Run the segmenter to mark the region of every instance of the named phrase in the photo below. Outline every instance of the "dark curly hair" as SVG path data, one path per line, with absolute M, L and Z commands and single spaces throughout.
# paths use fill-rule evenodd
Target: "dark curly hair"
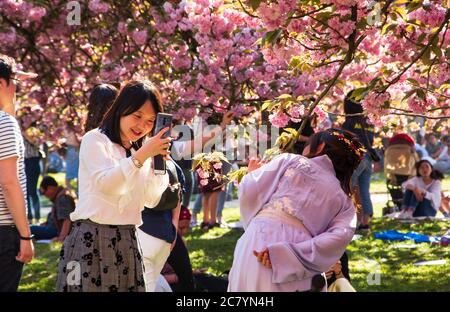
M 89 99 L 89 103 L 87 107 L 88 111 L 86 122 L 84 127 L 86 132 L 98 127 L 103 119 L 103 118 L 112 105 L 118 93 L 118 89 L 114 86 L 110 84 L 103 83 L 95 86 L 92 90 Z
M 310 138 L 307 145 L 310 149 L 307 157 L 311 158 L 323 155 L 327 155 L 330 159 L 333 165 L 336 176 L 340 182 L 342 188 L 346 194 L 351 195 L 351 178 L 354 171 L 358 166 L 361 160 L 363 146 L 356 135 L 348 131 L 335 128 L 331 128 L 326 130 L 315 133 Z M 323 149 L 317 154 L 322 143 L 325 144 Z

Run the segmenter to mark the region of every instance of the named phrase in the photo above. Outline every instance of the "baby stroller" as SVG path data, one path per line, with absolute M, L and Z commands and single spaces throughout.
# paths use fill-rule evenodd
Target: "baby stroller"
M 399 210 L 401 206 L 403 197 L 402 184 L 404 182 L 411 177 L 415 175 L 415 165 L 418 160 L 418 157 L 415 151 L 415 144 L 413 139 L 407 134 L 397 134 L 390 139 L 384 154 L 384 172 L 386 180 L 386 185 L 391 198 L 387 201 L 386 206 L 383 210 L 383 215 L 389 214 Z

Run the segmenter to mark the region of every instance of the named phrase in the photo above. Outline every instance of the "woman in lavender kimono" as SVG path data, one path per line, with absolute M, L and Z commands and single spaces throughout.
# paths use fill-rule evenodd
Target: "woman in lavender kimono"
M 236 245 L 233 264 L 229 277 L 229 291 L 310 291 L 312 277 L 326 271 L 339 260 L 352 238 L 356 224 L 355 209 L 352 201 L 350 184 L 353 171 L 357 168 L 363 154 L 363 147 L 356 137 L 348 131 L 336 129 L 329 129 L 312 135 L 303 152 L 304 156 L 291 154 L 282 154 L 263 166 L 253 160 L 249 165 L 249 172 L 242 181 L 239 187 L 241 218 L 245 228 L 245 232 Z

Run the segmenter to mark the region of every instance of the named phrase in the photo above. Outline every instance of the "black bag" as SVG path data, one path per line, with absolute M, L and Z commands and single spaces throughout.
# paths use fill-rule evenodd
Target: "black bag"
M 168 166 L 166 166 L 169 177 L 169 185 L 162 195 L 160 200 L 157 206 L 151 209 L 157 211 L 162 211 L 175 209 L 178 205 L 181 199 L 181 195 L 182 191 L 181 185 L 179 182 L 178 177 L 175 166 L 172 166 L 168 164 Z
M 370 157 L 374 162 L 378 162 L 381 161 L 381 158 L 378 153 L 374 148 L 369 148 L 368 151 L 368 153 Z
M 228 278 L 224 276 L 215 276 L 211 274 L 207 273 L 198 273 L 193 275 L 194 279 L 195 291 L 198 292 L 226 292 L 228 287 Z

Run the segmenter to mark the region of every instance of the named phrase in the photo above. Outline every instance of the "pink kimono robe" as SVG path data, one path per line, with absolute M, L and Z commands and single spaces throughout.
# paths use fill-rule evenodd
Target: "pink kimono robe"
M 309 159 L 299 155 L 289 154 L 282 154 L 267 164 L 245 176 L 239 187 L 241 220 L 244 224 L 245 232 L 236 245 L 233 264 L 229 277 L 229 291 L 307 291 L 311 289 L 311 280 L 313 276 L 326 271 L 339 260 L 353 236 L 356 223 L 355 209 L 350 197 L 344 193 L 335 174 L 331 160 L 326 155 Z M 303 230 L 279 219 L 256 214 L 265 209 L 275 211 L 281 211 L 302 222 L 304 226 Z M 261 251 L 268 247 L 272 266 L 272 270 L 264 267 L 253 254 L 253 250 Z

